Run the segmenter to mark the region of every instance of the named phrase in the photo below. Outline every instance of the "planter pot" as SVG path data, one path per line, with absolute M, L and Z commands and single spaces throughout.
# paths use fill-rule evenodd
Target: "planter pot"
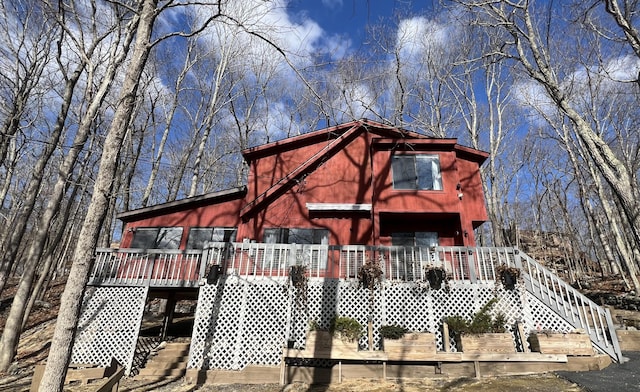
M 565 334 L 559 333 L 534 333 L 529 336 L 528 340 L 532 351 L 547 354 L 562 354 L 580 356 L 578 355 L 589 356 L 594 354 L 593 347 L 589 335 L 585 334 L 569 333 Z
M 315 357 L 334 358 L 340 358 L 358 351 L 358 341 L 348 341 L 334 335 L 327 331 L 309 331 L 307 334 L 304 351 L 312 353 Z
M 429 269 L 427 272 L 427 279 L 431 288 L 436 290 L 441 289 L 442 283 L 444 281 L 445 275 L 445 271 L 444 271 L 440 269 Z
M 207 276 L 207 283 L 210 284 L 216 284 L 218 280 L 220 275 L 221 269 L 219 265 L 212 265 Z
M 416 360 L 427 359 L 436 353 L 436 348 L 435 335 L 431 333 L 410 333 L 399 339 L 392 339 L 384 338 L 383 343 L 384 351 L 387 355 L 389 360 Z
M 512 334 L 507 332 L 505 333 L 490 333 L 471 335 L 456 336 L 456 343 L 458 350 L 467 353 L 514 353 L 516 352 Z

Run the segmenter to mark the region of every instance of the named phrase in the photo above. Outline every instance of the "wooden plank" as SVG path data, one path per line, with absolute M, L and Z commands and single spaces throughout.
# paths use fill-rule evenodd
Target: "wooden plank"
M 507 354 L 495 353 L 480 353 L 476 354 L 462 353 L 461 357 L 461 361 L 465 362 L 469 361 L 492 362 L 568 362 L 567 355 L 532 353 L 511 353 Z
M 368 351 L 346 350 L 336 348 L 329 350 L 313 350 L 285 349 L 285 357 L 289 358 L 312 359 L 310 358 L 325 359 L 348 360 L 372 360 L 383 361 L 387 360 L 387 355 L 381 351 Z
M 437 351 L 435 339 L 435 335 L 431 333 L 412 333 L 406 335 L 400 339 L 390 340 L 392 339 L 383 339 L 384 352 L 388 355 L 388 360 L 410 360 L 419 361 L 434 355 Z
M 458 336 L 457 339 L 458 348 L 462 350 L 465 353 L 515 353 L 515 347 L 511 333 L 485 333 L 487 334 L 467 335 Z
M 65 380 L 65 384 L 67 384 L 75 381 L 79 381 L 83 384 L 88 384 L 89 381 L 104 378 L 108 368 L 100 367 L 95 367 L 98 365 L 90 364 L 72 364 L 68 370 Z M 35 367 L 30 388 L 31 392 L 37 391 L 40 385 L 46 364 L 42 364 Z M 81 368 L 86 367 L 88 368 Z
M 545 354 L 587 355 L 586 356 L 594 355 L 593 347 L 589 335 L 570 333 L 565 334 L 557 333 L 548 334 L 544 333 L 534 333 L 529 336 L 529 342 L 531 346 L 531 350 Z
M 636 330 L 615 330 L 620 343 L 621 351 L 640 351 L 640 331 Z
M 103 383 L 99 385 L 95 392 L 117 392 L 120 379 L 121 379 L 126 369 L 118 364 L 116 371 L 106 379 Z

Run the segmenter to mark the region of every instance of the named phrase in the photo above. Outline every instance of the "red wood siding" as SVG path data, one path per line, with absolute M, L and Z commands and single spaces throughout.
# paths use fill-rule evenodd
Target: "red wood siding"
M 479 166 L 487 157 L 486 153 L 460 146 L 455 139 L 435 139 L 377 124 L 355 122 L 249 150 L 244 152 L 250 168 L 246 196 L 234 200 L 168 212 L 148 213 L 142 218 L 129 218 L 122 242 L 122 247 L 127 247 L 131 240 L 130 228 L 184 226 L 182 248 L 186 243 L 189 227 L 238 227 L 237 240 L 249 239 L 261 242 L 265 228 L 326 228 L 330 234 L 330 244 L 346 245 L 351 244 L 388 245 L 393 231 L 438 231 L 440 245 L 476 245 L 472 230 L 487 219 Z M 442 190 L 393 190 L 392 154 L 431 154 L 439 157 L 442 180 Z M 306 203 L 326 203 L 348 205 L 371 205 L 371 211 L 309 211 Z
M 221 203 L 198 207 L 164 214 L 132 221 L 126 224 L 121 243 L 121 248 L 128 248 L 133 236 L 133 229 L 140 227 L 183 227 L 183 234 L 180 248 L 185 249 L 188 236 L 188 229 L 191 227 L 237 227 L 240 222 L 238 212 L 244 201 L 241 199 Z

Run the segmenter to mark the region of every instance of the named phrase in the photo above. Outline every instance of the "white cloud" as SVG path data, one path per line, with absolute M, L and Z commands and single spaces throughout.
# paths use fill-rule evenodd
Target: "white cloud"
M 287 13 L 287 0 L 279 0 L 266 2 L 262 0 L 246 0 L 244 1 L 232 1 L 226 4 L 222 12 L 229 16 L 229 20 L 222 19 L 215 21 L 211 29 L 207 30 L 203 35 L 209 42 L 211 49 L 229 44 L 233 45 L 240 49 L 244 58 L 248 59 L 254 57 L 275 62 L 283 62 L 282 56 L 278 52 L 269 42 L 287 54 L 294 64 L 303 65 L 308 62 L 309 55 L 318 51 L 318 45 L 324 34 L 323 29 L 314 21 L 305 17 L 301 17 L 294 21 L 292 17 Z M 205 20 L 212 11 L 206 13 L 204 8 L 197 10 L 195 18 L 200 21 Z
M 415 17 L 403 20 L 399 24 L 396 36 L 396 47 L 400 51 L 400 55 L 403 60 L 408 62 L 419 61 L 425 56 L 432 56 L 444 54 L 450 46 L 450 43 L 455 35 L 452 28 L 447 25 L 442 24 L 424 17 Z
M 588 68 L 581 67 L 566 75 L 560 82 L 560 88 L 577 110 L 583 107 L 587 111 L 591 110 L 591 106 L 594 104 L 593 99 L 598 100 L 595 105 L 605 107 L 610 104 L 615 104 L 613 98 L 618 94 L 626 94 L 629 88 L 628 83 L 636 81 L 640 70 L 640 60 L 635 56 L 629 55 L 609 59 L 602 64 L 592 66 Z M 557 107 L 541 84 L 530 80 L 522 82 L 513 85 L 514 96 L 521 106 L 534 108 L 539 117 L 537 121 L 544 122 L 543 115 L 550 118 L 554 116 L 558 111 Z

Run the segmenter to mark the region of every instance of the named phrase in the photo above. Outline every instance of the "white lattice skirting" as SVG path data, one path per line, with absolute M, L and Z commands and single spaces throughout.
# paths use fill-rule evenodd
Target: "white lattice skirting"
M 285 279 L 257 279 L 228 276 L 216 285 L 204 285 L 200 290 L 188 367 L 202 370 L 213 369 L 239 370 L 248 365 L 279 365 L 282 355 L 282 348 L 290 338 L 299 346 L 303 345 L 309 322 L 313 320 L 325 328 L 335 315 L 355 318 L 365 327 L 372 318 L 374 329 L 374 348 L 379 349 L 380 336 L 377 331 L 381 325 L 398 324 L 415 331 L 427 331 L 436 334 L 438 349 L 443 350 L 441 326 L 443 317 L 453 315 L 470 316 L 496 295 L 499 299 L 493 311 L 506 314 L 509 325 L 524 322 L 526 331 L 537 328 L 560 330 L 571 328 L 568 324 L 521 288 L 514 291 L 506 291 L 491 284 L 452 283 L 449 290 L 431 290 L 423 284 L 385 282 L 382 288 L 374 292 L 373 310 L 370 306 L 370 292 L 360 287 L 356 281 L 309 279 L 306 299 Z M 365 336 L 360 342 L 361 349 L 368 348 Z M 456 350 L 453 341 L 451 349 Z
M 71 359 L 71 363 L 89 363 L 107 367 L 113 357 L 126 367 L 126 374 L 130 373 L 148 290 L 147 287 L 88 287 L 84 296 L 81 316 L 79 322 Z
M 436 334 L 438 350 L 444 350 L 441 328 L 443 316 L 458 315 L 469 317 L 493 297 L 500 298 L 493 311 L 505 313 L 509 326 L 522 321 L 525 331 L 537 329 L 570 330 L 569 324 L 522 288 L 508 292 L 490 283 L 451 282 L 449 290 L 430 290 L 426 284 L 410 283 L 384 282 L 382 288 L 374 291 L 372 303 L 369 290 L 361 288 L 356 280 L 310 279 L 305 295 L 291 285 L 288 278 L 250 278 L 227 276 L 214 285 L 205 285 L 200 288 L 190 351 L 189 368 L 206 370 L 211 369 L 240 370 L 249 365 L 279 365 L 282 358 L 282 350 L 288 340 L 294 340 L 299 347 L 303 346 L 309 322 L 314 320 L 321 327 L 327 327 L 334 316 L 355 317 L 365 328 L 370 318 L 374 324 L 374 350 L 380 347 L 379 326 L 398 324 L 414 331 L 424 331 Z M 77 363 L 95 363 L 106 367 L 113 356 L 130 372 L 147 294 L 146 287 L 90 287 L 85 296 L 82 314 L 71 360 Z M 367 349 L 367 340 L 364 336 L 360 342 L 361 349 Z M 450 350 L 456 350 L 452 339 Z

